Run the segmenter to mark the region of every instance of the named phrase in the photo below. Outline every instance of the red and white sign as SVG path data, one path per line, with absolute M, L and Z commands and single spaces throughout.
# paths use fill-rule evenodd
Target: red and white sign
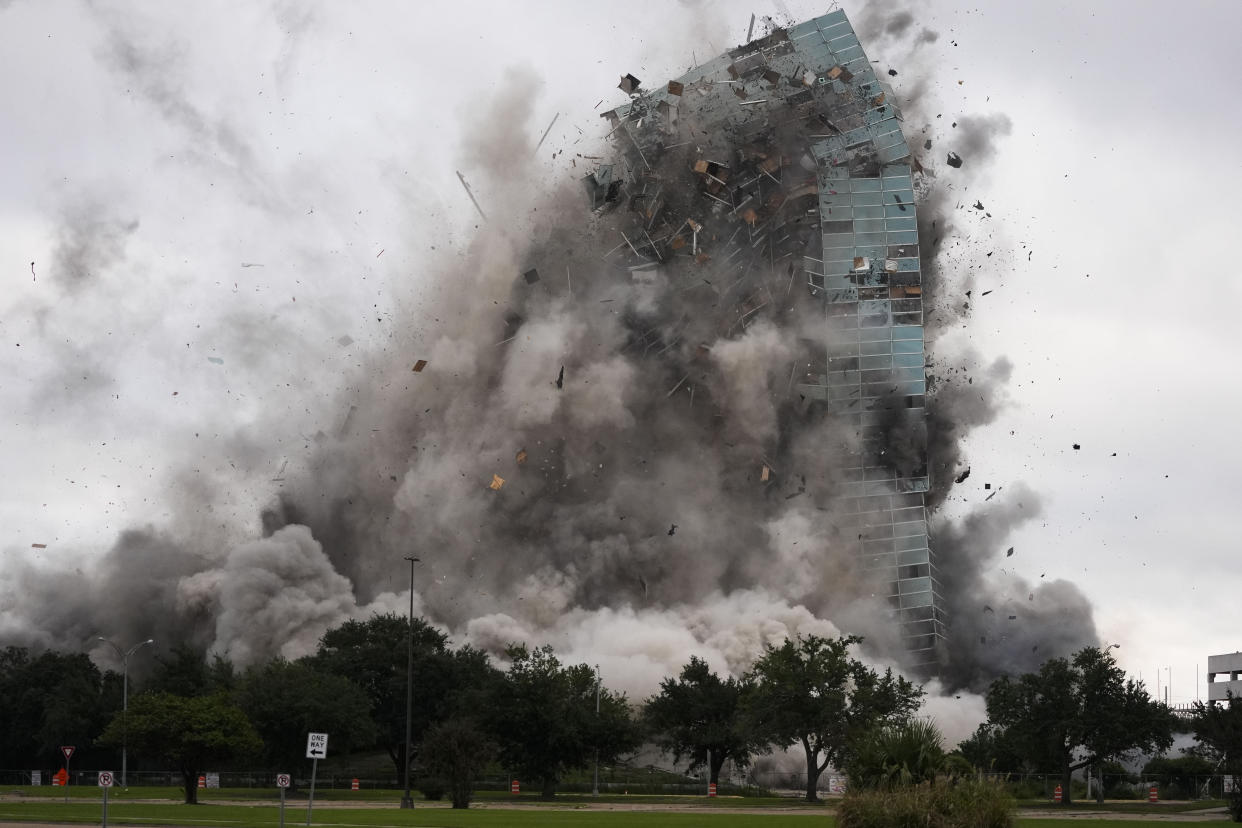
M 1158 791 L 1157 787 L 1153 785 L 1149 789 L 1149 802 L 1154 803 L 1158 801 Z
M 717 783 L 709 783 L 708 790 L 708 797 L 717 797 Z
M 276 775 L 276 784 L 278 788 L 290 788 L 291 778 L 289 774 L 282 773 Z
M 114 778 L 112 772 L 106 771 L 101 771 L 98 775 L 98 786 L 104 788 L 109 788 L 113 786 L 114 782 Z
M 64 756 L 67 762 L 70 760 L 75 750 L 75 746 L 61 746 L 60 750 Z
M 511 794 L 520 794 L 520 785 L 518 780 L 515 779 L 511 781 Z

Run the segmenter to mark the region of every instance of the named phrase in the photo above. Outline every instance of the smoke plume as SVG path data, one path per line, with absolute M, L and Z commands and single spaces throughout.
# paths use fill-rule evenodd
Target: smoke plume
M 553 643 L 568 659 L 600 662 L 610 683 L 641 695 L 698 653 L 717 669 L 738 673 L 768 644 L 799 633 L 863 633 L 871 657 L 899 662 L 906 658 L 886 602 L 887 587 L 862 565 L 832 498 L 842 484 L 842 457 L 872 448 L 797 387 L 827 349 L 822 300 L 808 289 L 801 258 L 820 242 L 813 189 L 790 196 L 769 239 L 706 205 L 694 187 L 650 193 L 582 183 L 597 164 L 576 157 L 570 179 L 547 180 L 531 159 L 540 130 L 533 122 L 539 80 L 531 71 L 509 71 L 489 102 L 476 105 L 457 159 L 487 215 L 459 257 L 438 265 L 398 302 L 407 312 L 383 347 L 360 351 L 355 368 L 326 402 L 334 426 L 307 437 L 236 434 L 256 466 L 289 445 L 289 461 L 261 514 L 262 533 L 213 525 L 225 493 L 206 488 L 173 526 L 127 530 L 95 567 L 66 577 L 24 567 L 8 578 L 0 637 L 41 646 L 76 645 L 104 628 L 124 637 L 191 641 L 244 664 L 310 652 L 326 628 L 405 604 L 405 555 L 417 555 L 417 608 L 456 637 L 499 654 L 508 643 Z M 1095 637 L 1089 608 L 1070 584 L 1028 586 L 988 564 L 1006 533 L 1039 509 L 1035 494 L 1009 492 L 963 522 L 941 522 L 935 538 L 951 618 L 946 686 L 971 687 Z M 962 466 L 962 442 L 969 430 L 996 418 L 1010 369 L 1006 359 L 936 354 L 926 433 L 935 507 Z M 774 157 L 779 174 L 816 181 L 802 126 L 751 124 L 746 143 L 703 131 L 688 113 L 668 142 L 640 147 L 626 127 L 612 134 L 611 163 L 684 171 L 698 158 Z M 215 163 L 248 187 L 256 203 L 282 205 L 270 182 L 252 180 L 250 146 L 222 120 L 181 100 L 164 63 L 119 39 L 110 44 L 115 65 L 172 124 L 205 134 Z M 957 283 L 936 257 L 954 232 L 942 170 L 925 160 L 919 208 L 929 307 L 953 308 Z M 84 273 L 123 252 L 127 222 L 88 225 L 65 245 L 66 272 Z M 923 437 L 899 411 L 885 424 L 882 455 L 903 474 L 915 472 Z M 971 166 L 988 162 L 990 141 L 1008 129 L 1007 118 L 959 119 L 956 149 Z M 885 42 L 923 44 L 935 39 L 900 12 L 878 28 Z M 262 319 L 239 320 L 236 332 L 262 360 Z M 667 217 L 632 237 L 626 229 L 634 215 Z M 966 315 L 948 309 L 929 327 L 961 325 Z M 980 601 L 1017 620 L 983 618 Z M 706 84 L 685 94 L 734 95 Z

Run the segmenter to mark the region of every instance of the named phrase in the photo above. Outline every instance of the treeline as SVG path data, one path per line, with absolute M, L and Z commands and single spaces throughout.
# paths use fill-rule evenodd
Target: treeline
M 620 759 L 645 743 L 655 743 L 694 769 L 706 768 L 715 783 L 726 760 L 745 768 L 756 754 L 798 745 L 806 757 L 807 798 L 815 800 L 819 776 L 829 765 L 842 767 L 863 733 L 909 721 L 920 705 L 923 690 L 892 671 L 878 673 L 850 654 L 858 638 L 801 637 L 768 647 L 745 676 L 722 678 L 696 657 L 646 701 L 634 702 L 602 685 L 590 665 L 563 665 L 551 647 L 508 650 L 508 670 L 499 670 L 485 653 L 470 646 L 451 648 L 446 635 L 422 620 L 389 614 L 345 623 L 324 634 L 315 653 L 293 662 L 279 659 L 238 671 L 228 661 L 181 646 L 157 657 L 154 671 L 130 693 L 128 715 L 121 716 L 121 676 L 100 670 L 83 654 L 48 652 L 33 657 L 23 649 L 9 647 L 0 658 L 0 693 L 20 703 L 0 708 L 0 763 L 8 767 L 37 767 L 59 759 L 59 745 L 76 744 L 96 766 L 113 764 L 122 742 L 135 762 L 175 767 L 183 776 L 187 803 L 196 801 L 196 777 L 206 769 L 241 763 L 283 771 L 303 765 L 307 731 L 328 732 L 333 755 L 383 748 L 400 779 L 409 761 L 417 776 L 441 778 L 459 808 L 470 801 L 475 777 L 493 761 L 536 784 L 550 798 L 567 772 Z M 411 756 L 406 755 L 407 643 L 413 641 Z

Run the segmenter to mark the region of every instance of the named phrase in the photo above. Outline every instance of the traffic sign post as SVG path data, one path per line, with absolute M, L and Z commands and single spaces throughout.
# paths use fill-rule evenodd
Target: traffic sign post
M 291 778 L 289 774 L 280 773 L 276 777 L 276 783 L 280 793 L 280 828 L 284 828 L 285 822 L 285 793 L 291 782 Z
M 308 732 L 306 756 L 312 759 L 312 773 L 308 799 L 306 825 L 310 827 L 311 821 L 318 760 L 326 756 L 328 733 Z
M 67 786 L 69 782 L 69 767 L 71 758 L 75 750 L 75 746 L 61 746 L 61 751 L 65 759 L 65 768 L 66 774 L 65 785 Z M 64 802 L 68 803 L 69 799 L 67 788 Z
M 98 775 L 98 784 L 102 791 L 102 828 L 107 828 L 108 797 L 109 789 L 114 785 L 114 778 L 112 772 L 108 771 L 101 771 Z

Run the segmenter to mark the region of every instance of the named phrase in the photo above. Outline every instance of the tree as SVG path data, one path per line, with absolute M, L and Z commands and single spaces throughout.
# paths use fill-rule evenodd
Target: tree
M 862 735 L 880 726 L 903 723 L 918 709 L 924 690 L 888 670 L 882 675 L 850 656 L 849 647 L 863 640 L 855 636 L 827 639 L 815 635 L 786 640 L 779 648 L 768 644 L 748 676 L 755 685 L 746 702 L 747 716 L 753 730 L 765 743 L 780 747 L 800 744 L 805 752 L 807 773 L 806 800 L 818 802 L 817 781 L 829 764 L 845 768 Z
M 942 737 L 934 722 L 927 720 L 911 720 L 871 731 L 863 736 L 846 766 L 851 788 L 887 789 L 929 783 L 934 784 L 935 779 L 945 771 L 946 761 Z
M 1219 769 L 1233 777 L 1233 785 L 1229 800 L 1229 811 L 1234 822 L 1242 822 L 1242 697 L 1236 697 L 1229 693 L 1223 704 L 1196 702 L 1192 728 L 1203 752 L 1216 761 Z
M 210 765 L 257 754 L 263 747 L 260 738 L 242 710 L 224 692 L 206 696 L 185 697 L 167 693 L 145 693 L 131 700 L 128 718 L 128 743 L 131 748 L 176 766 L 182 775 L 186 804 L 197 804 L 197 776 Z M 100 739 L 103 743 L 120 746 L 124 737 L 125 724 L 119 714 L 107 727 Z
M 1023 768 L 1025 759 L 1011 744 L 1003 730 L 994 725 L 984 722 L 979 725 L 974 734 L 959 743 L 959 752 L 975 768 L 988 772 L 1011 773 L 1020 772 Z
M 183 643 L 173 647 L 168 654 L 155 656 L 155 668 L 151 676 L 143 685 L 144 692 L 167 693 L 186 697 L 207 695 L 234 690 L 236 679 L 232 663 L 219 655 L 208 657 L 206 651 Z
M 479 774 L 493 758 L 496 752 L 496 746 L 484 733 L 472 719 L 453 718 L 431 726 L 423 740 L 420 753 L 424 765 L 428 771 L 449 781 L 453 809 L 467 809 L 473 796 L 475 782 Z
M 0 652 L 0 697 L 5 701 L 0 707 L 0 760 L 8 767 L 37 766 L 51 760 L 61 761 L 59 745 L 74 745 L 84 754 L 89 751 L 106 725 L 112 712 L 121 708 L 121 675 L 109 671 L 102 674 L 86 654 L 46 651 L 33 658 L 25 648 L 9 647 Z
M 269 769 L 288 769 L 304 761 L 306 734 L 313 731 L 331 733 L 334 751 L 343 754 L 374 745 L 377 731 L 370 715 L 370 701 L 360 687 L 343 677 L 315 669 L 307 663 L 292 663 L 279 658 L 261 666 L 251 668 L 241 677 L 236 699 L 264 743 L 262 758 Z
M 1179 757 L 1158 756 L 1148 761 L 1142 770 L 1143 777 L 1160 777 L 1161 784 L 1160 795 L 1162 799 L 1192 799 L 1196 797 L 1199 780 L 1213 776 L 1216 764 L 1201 755 L 1184 755 Z
M 1109 760 L 1121 759 L 1136 751 L 1151 752 L 1166 750 L 1172 743 L 1173 716 L 1166 706 L 1150 698 L 1141 682 L 1127 680 L 1108 650 L 1088 646 L 1069 659 L 1057 658 L 1045 662 L 1037 673 L 1027 673 L 1015 679 L 1004 677 L 992 683 L 985 698 L 989 723 L 1002 731 L 1006 740 L 1038 769 L 1061 774 L 1064 806 L 1070 805 L 1071 777 L 1075 770 L 1092 767 Z
M 563 668 L 550 647 L 546 646 L 532 651 L 520 646 L 510 649 L 511 667 L 496 690 L 490 705 L 489 729 L 499 737 L 502 761 L 523 775 L 539 782 L 543 799 L 554 798 L 558 782 L 566 770 L 585 767 L 598 753 L 599 761 L 611 762 L 640 744 L 639 728 L 631 716 L 625 696 L 599 687 L 599 714 L 595 714 L 596 673 L 586 664 Z
M 647 729 L 661 749 L 672 754 L 676 763 L 688 758 L 690 771 L 707 765 L 712 783 L 718 783 L 720 770 L 726 760 L 731 758 L 738 767 L 747 766 L 754 748 L 741 716 L 741 700 L 749 685 L 732 677 L 724 681 L 710 669 L 704 660 L 692 656 L 678 679 L 667 678 L 662 681 L 660 692 L 645 702 L 643 716 Z
M 467 646 L 455 651 L 446 648 L 447 636 L 420 618 L 413 619 L 412 629 L 406 618 L 390 613 L 375 615 L 365 621 L 349 621 L 325 633 L 315 655 L 306 661 L 311 666 L 349 679 L 361 687 L 370 701 L 370 714 L 377 727 L 378 743 L 387 750 L 400 778 L 407 763 L 405 739 L 406 711 L 407 643 L 412 637 L 414 653 L 413 705 L 411 721 L 411 744 L 418 745 L 431 724 L 477 708 L 500 674 L 489 662 L 485 653 Z

